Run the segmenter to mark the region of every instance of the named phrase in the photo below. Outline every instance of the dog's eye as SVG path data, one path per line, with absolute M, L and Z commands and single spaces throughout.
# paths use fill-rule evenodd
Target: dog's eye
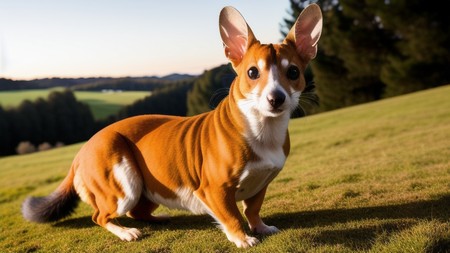
M 288 79 L 293 80 L 293 81 L 298 79 L 300 75 L 300 71 L 297 66 L 291 65 L 288 69 L 286 75 Z
M 250 79 L 255 80 L 259 78 L 260 77 L 259 70 L 255 67 L 254 66 L 252 67 L 248 70 L 248 75 Z

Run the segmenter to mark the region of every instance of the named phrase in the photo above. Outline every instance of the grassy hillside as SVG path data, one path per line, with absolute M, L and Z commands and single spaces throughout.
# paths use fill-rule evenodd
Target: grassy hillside
M 77 100 L 87 103 L 90 107 L 94 115 L 94 119 L 101 119 L 115 113 L 124 106 L 131 104 L 137 100 L 149 95 L 149 92 L 131 91 L 116 93 L 88 92 L 90 91 L 74 91 Z M 5 107 L 12 106 L 18 106 L 24 99 L 34 100 L 40 97 L 43 98 L 47 98 L 48 94 L 55 89 L 42 89 L 38 90 L 4 91 L 0 92 L 0 104 Z
M 266 223 L 278 226 L 283 232 L 272 236 L 260 237 L 262 244 L 244 252 L 450 252 L 450 85 L 440 88 L 322 114 L 292 121 L 290 127 L 292 151 L 284 169 L 270 186 L 262 211 Z M 24 221 L 20 214 L 20 206 L 26 195 L 46 195 L 53 191 L 65 175 L 80 144 L 40 153 L 0 159 L 0 252 L 46 252 L 50 251 L 67 252 L 239 252 L 212 223 L 212 219 L 206 216 L 193 216 L 186 212 L 160 208 L 158 212 L 173 215 L 172 221 L 167 224 L 147 224 L 124 218 L 119 219 L 120 224 L 140 228 L 145 236 L 140 241 L 130 243 L 122 242 L 112 234 L 92 223 L 90 207 L 82 203 L 70 218 L 51 224 L 34 224 Z

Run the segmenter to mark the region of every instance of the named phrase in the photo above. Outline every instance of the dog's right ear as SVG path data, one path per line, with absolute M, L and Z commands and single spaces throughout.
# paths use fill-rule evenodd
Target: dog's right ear
M 239 65 L 243 57 L 252 43 L 256 40 L 250 28 L 247 24 L 245 20 L 239 12 L 235 8 L 228 6 L 223 8 L 220 14 L 219 23 L 220 34 L 223 42 L 226 57 L 231 61 L 234 68 Z

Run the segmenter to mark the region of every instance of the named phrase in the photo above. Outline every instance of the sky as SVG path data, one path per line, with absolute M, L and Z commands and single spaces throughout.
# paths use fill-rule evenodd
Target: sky
M 205 70 L 227 63 L 219 33 L 218 22 L 220 10 L 225 6 L 233 6 L 241 12 L 257 38 L 263 43 L 272 43 L 281 41 L 280 24 L 284 18 L 288 17 L 289 0 L 240 0 L 219 1 L 193 0 L 189 1 L 115 0 L 0 0 L 0 77 L 21 80 L 58 77 L 67 78 L 89 77 L 160 76 L 174 73 L 200 74 Z

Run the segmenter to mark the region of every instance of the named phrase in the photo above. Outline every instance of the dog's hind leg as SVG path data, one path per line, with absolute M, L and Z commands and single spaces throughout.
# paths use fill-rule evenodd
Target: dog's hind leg
M 119 194 L 115 194 L 110 198 L 106 198 L 107 202 L 103 204 L 105 210 L 99 210 L 100 214 L 97 218 L 97 223 L 104 227 L 109 231 L 116 235 L 123 240 L 129 241 L 138 239 L 141 234 L 139 230 L 132 228 L 121 227 L 111 223 L 111 219 L 126 214 L 136 206 L 142 193 L 142 189 L 143 185 L 142 178 L 137 172 L 131 161 L 124 156 L 121 162 L 113 166 L 114 183 L 111 188 L 121 188 L 121 191 L 118 191 Z
M 141 232 L 138 229 L 134 228 L 130 228 L 119 226 L 113 223 L 112 222 L 112 218 L 113 219 L 117 216 L 110 212 L 105 212 L 104 208 L 102 208 L 102 213 L 95 204 L 94 206 L 93 204 L 94 209 L 96 209 L 92 217 L 92 220 L 99 225 L 103 227 L 112 233 L 117 236 L 122 240 L 127 241 L 131 241 L 136 240 L 141 236 Z
M 118 134 L 113 134 L 106 137 L 101 135 L 92 137 L 102 138 L 102 141 L 93 141 L 92 138 L 80 152 L 83 159 L 78 159 L 78 168 L 76 174 L 77 181 L 75 188 L 82 199 L 93 207 L 95 211 L 92 217 L 93 221 L 99 225 L 105 228 L 123 240 L 129 241 L 136 240 L 141 234 L 137 229 L 122 227 L 112 223 L 112 220 L 127 213 L 135 207 L 138 203 L 143 190 L 143 180 L 134 158 L 133 154 L 129 149 L 125 139 Z

